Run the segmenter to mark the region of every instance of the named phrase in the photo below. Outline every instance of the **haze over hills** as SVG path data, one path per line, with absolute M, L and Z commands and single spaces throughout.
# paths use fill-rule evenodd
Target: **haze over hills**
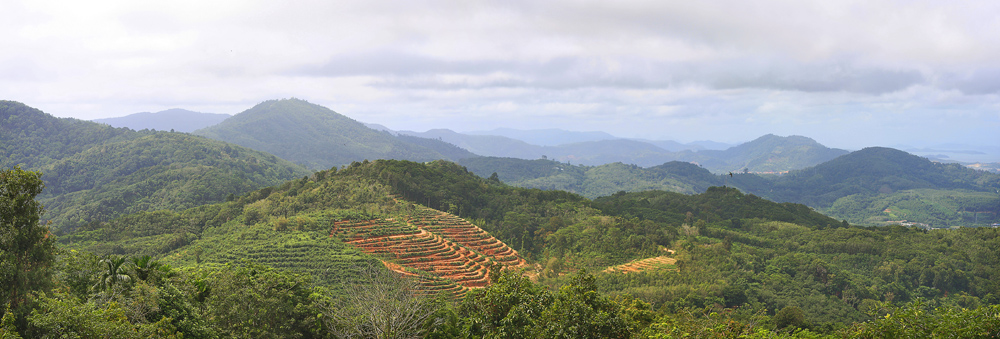
M 605 132 L 595 131 L 578 132 L 559 129 L 545 129 L 523 130 L 507 128 L 498 128 L 490 130 L 474 131 L 463 133 L 470 135 L 489 135 L 500 136 L 523 141 L 530 144 L 542 146 L 554 146 L 582 142 L 621 139 Z
M 154 130 L 184 132 L 189 133 L 199 129 L 218 124 L 231 116 L 227 114 L 204 113 L 176 108 L 153 113 L 147 112 L 136 113 L 121 117 L 97 119 L 91 121 L 110 125 L 114 127 L 126 127 L 135 130 L 149 129 Z
M 463 157 L 477 156 L 435 140 L 423 140 L 419 145 L 388 133 L 374 130 L 361 123 L 321 106 L 297 99 L 284 99 L 265 101 L 214 126 L 195 131 L 196 134 L 274 154 L 281 158 L 297 163 L 314 170 L 340 166 L 367 159 L 401 159 L 417 161 L 444 159 L 456 160 Z
M 843 150 L 827 148 L 811 139 L 800 136 L 783 137 L 772 135 L 766 135 L 752 141 L 720 151 L 710 150 L 672 152 L 656 144 L 672 144 L 681 145 L 668 141 L 653 142 L 620 138 L 580 142 L 550 146 L 535 145 L 504 136 L 463 134 L 444 129 L 436 129 L 424 132 L 401 131 L 397 133 L 441 140 L 454 144 L 478 155 L 507 158 L 534 159 L 544 158 L 568 163 L 596 166 L 618 162 L 646 167 L 656 166 L 671 161 L 695 162 L 716 173 L 746 170 L 754 172 L 779 172 L 808 167 L 847 153 Z
M 936 163 L 924 158 L 891 148 L 871 147 L 842 156 L 814 167 L 791 172 L 784 176 L 765 178 L 743 175 L 735 175 L 730 182 L 741 189 L 775 201 L 786 201 L 806 204 L 836 217 L 863 224 L 876 225 L 905 220 L 910 223 L 918 223 L 933 227 L 944 227 L 958 225 L 974 225 L 983 226 L 1000 220 L 1000 174 L 972 169 L 958 164 Z
M 724 181 L 722 177 L 712 174 L 707 170 L 691 163 L 681 162 L 670 162 L 647 168 L 617 162 L 595 166 L 572 165 L 551 160 L 528 160 L 509 158 L 482 157 L 463 159 L 457 162 L 479 176 L 488 177 L 496 172 L 500 181 L 520 187 L 570 191 L 592 199 L 613 194 L 621 191 L 632 192 L 651 190 L 662 190 L 687 194 L 696 194 L 704 192 L 708 187 L 723 185 Z
M 754 140 L 721 151 L 713 150 L 708 150 L 696 152 L 682 152 L 676 156 L 677 160 L 695 162 L 717 173 L 724 173 L 730 171 L 736 172 L 746 170 L 750 172 L 778 172 L 804 168 L 822 163 L 848 153 L 846 150 L 828 148 L 812 139 L 801 136 L 792 136 L 784 137 L 768 134 Z
M 869 148 L 841 156 L 821 164 L 781 175 L 760 175 L 753 173 L 713 174 L 703 167 L 685 162 L 671 162 L 648 168 L 617 163 L 594 166 L 575 165 L 549 160 L 530 160 L 490 157 L 465 159 L 458 162 L 481 177 L 488 177 L 496 173 L 499 180 L 521 187 L 572 191 L 592 199 L 621 191 L 632 192 L 662 190 L 687 194 L 702 192 L 709 187 L 726 185 L 736 187 L 745 192 L 780 202 L 801 203 L 854 223 L 869 225 L 882 225 L 890 221 L 906 220 L 934 227 L 946 227 L 956 225 L 984 225 L 1000 220 L 1000 175 L 972 169 L 956 164 L 941 164 L 897 150 L 885 148 Z
M 485 156 L 510 157 L 524 159 L 536 159 L 541 158 L 544 153 L 545 147 L 537 145 L 530 144 L 524 141 L 503 136 L 491 135 L 476 135 L 464 134 L 445 129 L 433 129 L 425 132 L 399 131 L 397 133 L 404 135 L 440 140 L 460 147 L 478 155 Z
M 185 208 L 222 201 L 232 194 L 239 194 L 306 175 L 305 169 L 269 154 L 188 134 L 133 130 L 73 119 L 57 118 L 18 102 L 2 101 L 0 107 L 0 165 L 7 168 L 20 164 L 23 169 L 41 171 L 46 186 L 40 198 L 48 210 L 45 218 L 52 221 L 56 229 L 69 230 L 86 223 L 106 220 L 122 214 L 148 210 Z
M 422 161 L 441 159 L 457 160 L 478 155 L 527 159 L 546 158 L 565 162 L 595 166 L 617 162 L 649 167 L 672 161 L 695 162 L 717 173 L 746 170 L 754 172 L 778 172 L 808 167 L 847 152 L 828 148 L 808 138 L 799 136 L 782 137 L 767 135 L 752 141 L 722 150 L 712 150 L 705 147 L 720 147 L 725 144 L 703 141 L 704 146 L 697 143 L 685 144 L 667 140 L 622 139 L 603 132 L 575 132 L 556 129 L 536 130 L 497 129 L 466 134 L 444 129 L 435 129 L 424 132 L 393 131 L 379 124 L 361 124 L 324 107 L 295 99 L 274 101 L 267 105 L 258 105 L 244 113 L 242 117 L 199 130 L 196 134 L 231 142 L 272 153 L 314 169 L 319 169 L 361 160 L 386 158 Z M 162 117 L 196 113 L 180 110 L 173 110 L 154 114 Z M 166 125 L 156 125 L 152 127 L 165 129 Z

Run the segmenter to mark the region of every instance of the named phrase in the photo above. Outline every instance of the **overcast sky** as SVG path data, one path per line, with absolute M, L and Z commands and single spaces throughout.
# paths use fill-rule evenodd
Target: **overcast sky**
M 828 146 L 852 149 L 875 145 L 962 143 L 1000 147 L 1000 2 L 994 1 L 536 1 L 182 1 L 29 1 L 0 1 L 0 99 L 19 101 L 56 116 L 92 119 L 177 108 L 204 112 L 236 114 L 264 100 L 295 97 L 319 104 L 360 121 L 378 123 L 394 129 L 423 130 L 442 127 L 464 132 L 497 128 L 599 130 L 621 136 L 684 141 L 709 140 L 733 143 L 750 140 L 766 133 L 809 136 Z

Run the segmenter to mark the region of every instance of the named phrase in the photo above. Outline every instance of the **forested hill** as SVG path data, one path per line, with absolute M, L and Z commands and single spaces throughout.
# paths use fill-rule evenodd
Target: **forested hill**
M 131 138 L 138 135 L 130 130 L 69 118 L 57 118 L 19 102 L 11 101 L 0 101 L 0 168 L 9 168 L 19 164 L 26 169 L 40 168 L 53 162 L 82 152 L 92 147 L 109 141 L 115 138 Z
M 741 172 L 745 169 L 750 172 L 778 172 L 805 168 L 823 163 L 848 153 L 844 150 L 829 148 L 809 138 L 801 136 L 794 136 L 783 137 L 769 134 L 749 142 L 720 151 L 712 150 L 706 150 L 695 152 L 686 151 L 676 156 L 678 160 L 696 162 L 715 173 Z
M 647 168 L 619 163 L 613 163 L 596 166 L 573 165 L 551 160 L 526 160 L 509 158 L 479 157 L 459 160 L 460 164 L 479 176 L 488 177 L 495 173 L 501 181 L 515 186 L 551 190 L 564 190 L 580 194 L 592 199 L 613 194 L 620 191 L 632 192 L 650 190 L 662 190 L 687 194 L 695 194 L 703 192 L 710 186 L 723 186 L 726 181 L 720 176 L 714 175 L 707 170 L 691 163 L 674 161 Z
M 179 133 L 138 131 L 73 119 L 57 118 L 20 103 L 6 101 L 0 103 L 1 120 L 0 129 L 0 160 L 4 169 L 19 165 L 24 169 L 42 171 L 46 187 L 39 199 L 48 210 L 44 218 L 53 221 L 54 230 L 67 231 L 86 223 L 107 220 L 122 214 L 146 210 L 186 208 L 225 200 L 227 196 L 242 193 L 307 175 L 308 170 L 265 153 L 201 137 Z
M 734 182 L 749 191 L 777 201 L 791 201 L 819 207 L 829 206 L 842 197 L 858 194 L 866 195 L 889 194 L 898 191 L 918 189 L 961 190 L 992 192 L 1000 188 L 1000 175 L 975 170 L 956 164 L 945 164 L 932 162 L 928 159 L 890 148 L 872 147 L 848 154 L 817 166 L 793 172 L 776 178 L 762 187 L 757 183 L 744 182 L 739 176 L 734 178 Z
M 50 212 L 45 218 L 51 219 L 57 228 L 67 230 L 88 222 L 107 220 L 118 215 L 148 210 L 181 209 L 223 201 L 228 197 L 307 175 L 310 171 L 269 154 L 201 137 L 181 133 L 159 132 L 124 141 L 114 142 L 94 147 L 71 157 L 56 162 L 44 169 L 47 188 L 41 200 Z
M 455 160 L 476 155 L 436 140 L 425 140 L 418 144 L 403 138 L 398 138 L 388 133 L 374 130 L 361 123 L 321 106 L 297 99 L 284 99 L 265 101 L 214 126 L 199 130 L 195 134 L 240 145 L 272 154 L 315 170 L 345 165 L 355 161 L 382 159 L 400 159 L 418 161 L 445 159 Z
M 548 160 L 528 160 L 486 157 L 460 160 L 461 164 L 481 177 L 489 177 L 495 172 L 498 179 L 515 186 L 574 192 L 593 199 L 621 191 L 632 192 L 659 190 L 689 194 L 704 192 L 710 186 L 730 186 L 774 201 L 806 204 L 836 218 L 864 225 L 883 225 L 904 220 L 932 227 L 969 226 L 987 226 L 1000 220 L 1000 175 L 971 169 L 957 164 L 941 164 L 894 149 L 884 148 L 867 148 L 834 159 L 819 165 L 781 175 L 764 175 L 736 172 L 731 175 L 714 175 L 698 165 L 682 162 L 671 162 L 648 168 L 616 163 L 599 166 L 580 166 Z

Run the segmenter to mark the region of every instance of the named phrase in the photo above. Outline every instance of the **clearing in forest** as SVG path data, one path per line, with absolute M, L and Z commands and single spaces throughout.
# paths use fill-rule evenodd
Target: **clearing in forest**
M 677 270 L 675 265 L 677 261 L 675 258 L 671 258 L 667 256 L 658 256 L 660 257 L 655 257 L 636 260 L 625 264 L 609 267 L 602 272 L 610 273 L 614 272 L 629 273 L 638 272 L 661 269 Z
M 386 267 L 401 274 L 417 278 L 424 293 L 433 294 L 444 292 L 460 296 L 472 288 L 486 287 L 489 283 L 489 269 L 492 265 L 500 264 L 507 268 L 520 267 L 526 264 L 516 251 L 478 227 L 454 215 L 421 206 L 414 214 L 407 216 L 405 221 L 393 219 L 345 220 L 335 222 L 330 235 L 342 237 L 345 241 L 368 253 L 381 256 Z

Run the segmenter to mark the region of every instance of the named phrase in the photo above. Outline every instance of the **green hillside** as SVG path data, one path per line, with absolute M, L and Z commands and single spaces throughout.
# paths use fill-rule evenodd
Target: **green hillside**
M 958 164 L 945 164 L 932 162 L 928 159 L 890 148 L 873 147 L 854 152 L 814 167 L 792 172 L 775 180 L 769 189 L 774 191 L 765 195 L 780 201 L 794 201 L 814 206 L 828 206 L 841 197 L 856 194 L 884 194 L 902 190 L 929 188 L 950 190 L 954 189 L 984 191 L 992 189 L 1000 189 L 1000 176 L 967 168 Z
M 373 130 L 358 122 L 324 107 L 296 99 L 265 101 L 216 125 L 199 130 L 195 134 L 267 152 L 314 170 L 325 169 L 367 159 L 400 159 L 416 161 L 428 161 L 440 159 L 457 159 L 476 155 L 445 145 L 441 141 L 425 140 L 418 144 L 403 138 L 397 138 L 388 133 Z M 439 144 L 429 147 L 430 142 Z
M 69 118 L 63 119 L 54 117 L 39 110 L 15 101 L 0 101 L 0 168 L 8 168 L 19 165 L 27 169 L 41 168 L 54 162 L 82 152 L 94 146 L 119 138 L 133 138 L 140 135 L 125 128 L 115 128 L 101 124 Z
M 338 221 L 386 220 L 384 227 L 400 226 L 392 220 L 410 220 L 427 206 L 467 219 L 518 250 L 530 262 L 526 272 L 536 283 L 513 272 L 497 274 L 489 287 L 473 290 L 463 300 L 410 310 L 431 316 L 421 333 L 441 337 L 478 337 L 529 330 L 545 333 L 583 327 L 604 329 L 593 337 L 721 336 L 757 335 L 772 337 L 854 337 L 889 326 L 885 317 L 923 321 L 952 313 L 970 317 L 969 329 L 995 326 L 995 321 L 973 315 L 997 309 L 1000 272 L 995 266 L 1000 229 L 984 228 L 930 231 L 904 227 L 860 228 L 826 217 L 801 204 L 771 202 L 730 188 L 714 187 L 695 195 L 660 192 L 619 193 L 592 201 L 571 193 L 518 188 L 477 176 L 455 163 L 378 160 L 325 171 L 236 197 L 231 201 L 176 211 L 142 212 L 84 226 L 76 232 L 58 237 L 63 248 L 74 249 L 53 278 L 70 289 L 42 302 L 32 324 L 51 332 L 58 320 L 110 306 L 137 307 L 154 300 L 165 308 L 148 311 L 155 319 L 93 317 L 72 323 L 121 324 L 122 320 L 139 329 L 154 325 L 168 333 L 256 333 L 239 331 L 274 331 L 284 337 L 332 337 L 338 328 L 359 318 L 337 318 L 335 306 L 368 281 L 358 268 L 378 265 L 375 260 L 399 260 L 363 253 L 336 230 Z M 161 281 L 122 284 L 113 300 L 90 278 L 98 259 L 116 254 L 147 255 L 172 266 Z M 603 272 L 606 267 L 654 257 L 667 257 L 677 261 L 631 273 Z M 262 319 L 301 319 L 305 313 L 323 325 L 281 328 Z M 205 316 L 194 318 L 159 318 L 180 310 Z M 269 312 L 235 312 L 249 306 Z M 280 300 L 294 300 L 298 307 L 275 303 Z M 266 291 L 289 291 L 287 296 L 273 296 Z M 546 315 L 525 318 L 520 310 Z M 378 228 L 366 233 L 378 238 Z M 91 250 L 99 256 L 85 259 Z
M 228 196 L 279 183 L 309 174 L 305 169 L 265 153 L 200 137 L 180 133 L 137 131 L 73 119 L 57 118 L 20 103 L 6 101 L 0 103 L 3 123 L 0 127 L 3 168 L 19 165 L 25 170 L 38 170 L 44 173 L 45 190 L 38 198 L 49 210 L 44 218 L 53 222 L 54 230 L 67 231 L 90 222 L 109 220 L 119 215 L 157 209 L 182 209 L 225 200 Z
M 802 203 L 855 223 L 876 224 L 905 220 L 935 227 L 946 227 L 956 225 L 986 225 L 999 221 L 1000 205 L 1000 175 L 972 169 L 956 164 L 933 163 L 927 159 L 889 148 L 873 147 L 850 153 L 828 162 L 782 176 L 763 179 L 755 176 L 735 175 L 732 181 L 734 186 L 772 200 Z
M 307 175 L 308 171 L 272 155 L 188 134 L 161 132 L 123 141 L 106 143 L 44 167 L 46 191 L 40 198 L 50 212 L 45 217 L 52 220 L 57 229 L 69 230 L 77 226 L 94 221 L 102 221 L 124 214 L 165 209 L 183 209 L 223 201 L 228 197 Z
M 971 169 L 957 164 L 941 164 L 897 150 L 886 148 L 867 148 L 815 166 L 781 175 L 762 175 L 751 173 L 735 172 L 731 175 L 715 175 L 699 165 L 676 161 L 648 168 L 616 163 L 598 166 L 576 166 L 549 160 L 528 160 L 486 157 L 460 160 L 461 164 L 479 176 L 488 177 L 497 172 L 497 178 L 509 184 L 521 187 L 571 191 L 592 199 L 617 193 L 659 190 L 689 194 L 702 192 L 709 187 L 725 185 L 775 201 L 801 203 L 840 219 L 863 225 L 882 225 L 905 220 L 907 224 L 928 227 L 973 226 L 987 226 L 1000 221 L 1000 175 Z

